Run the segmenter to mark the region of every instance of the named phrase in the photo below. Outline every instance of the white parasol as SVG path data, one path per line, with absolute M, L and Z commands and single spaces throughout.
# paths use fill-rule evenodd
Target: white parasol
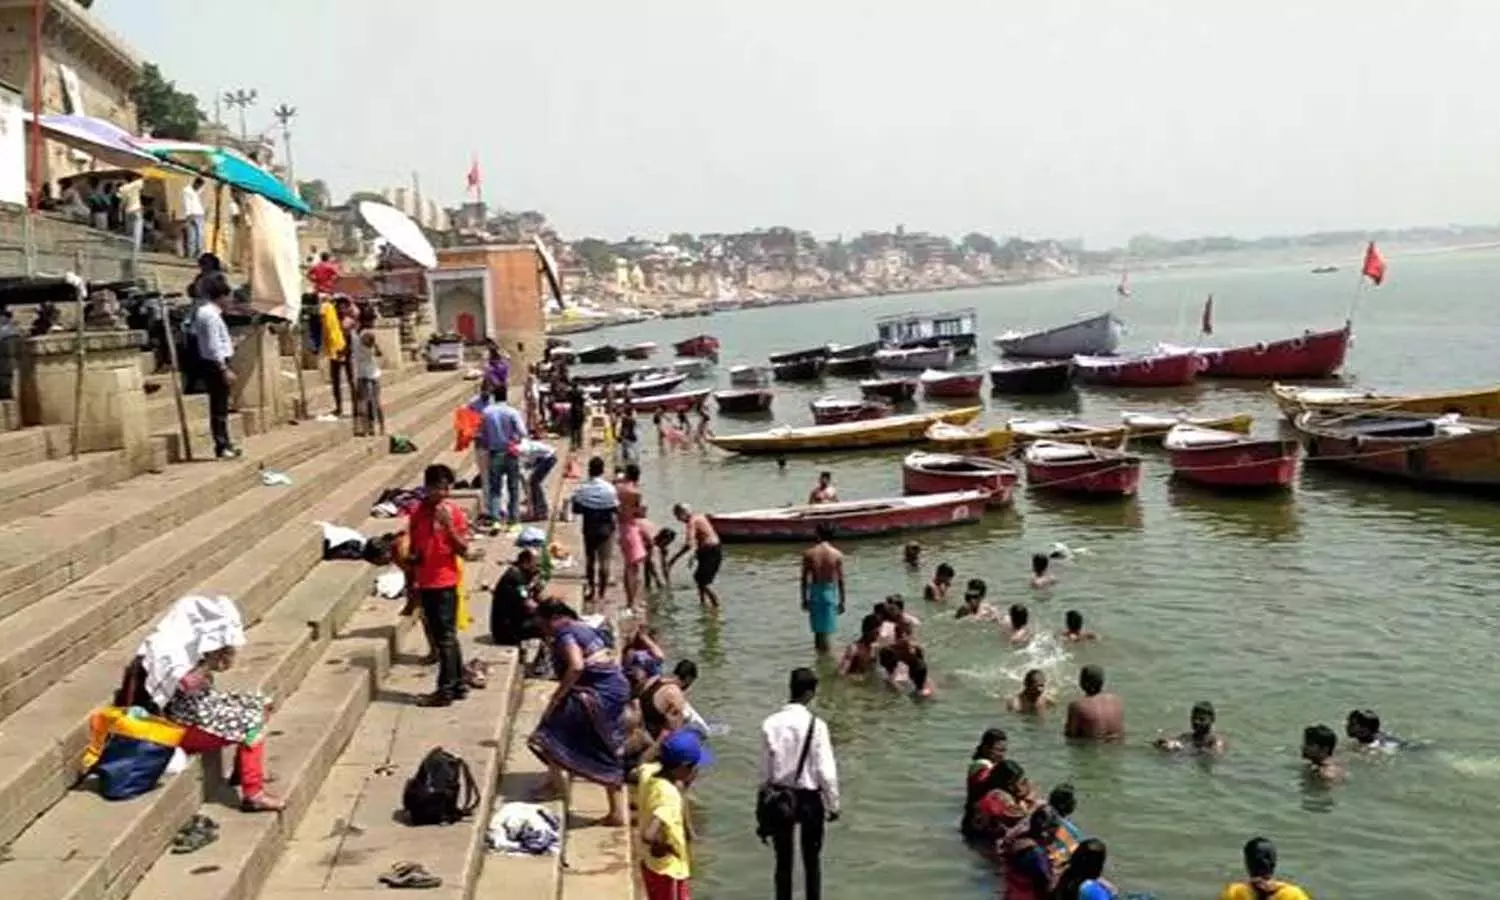
M 435 249 L 416 223 L 402 212 L 388 205 L 369 201 L 359 202 L 358 211 L 365 222 L 405 256 L 424 268 L 431 269 L 437 267 L 438 262 Z

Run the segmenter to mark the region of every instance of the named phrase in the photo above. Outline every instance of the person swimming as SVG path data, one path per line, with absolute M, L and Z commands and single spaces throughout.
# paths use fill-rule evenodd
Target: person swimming
M 1084 629 L 1084 617 L 1078 610 L 1070 610 L 1065 613 L 1064 629 L 1059 633 L 1059 638 L 1066 643 L 1078 643 L 1098 640 L 1098 634 Z
M 949 591 L 956 576 L 954 568 L 946 562 L 938 564 L 932 579 L 924 589 L 924 598 L 929 602 L 945 602 Z
M 1337 742 L 1337 737 L 1333 730 L 1325 725 L 1320 724 L 1307 727 L 1304 731 L 1301 755 L 1308 765 L 1306 771 L 1309 777 L 1324 783 L 1335 783 L 1343 780 L 1346 774 L 1344 769 L 1334 758 Z
M 1033 636 L 1029 626 L 1029 610 L 1024 604 L 1016 603 L 1010 606 L 1008 612 L 1008 622 L 1010 630 L 1009 641 L 1013 644 L 1024 644 L 1029 642 Z
M 862 618 L 860 637 L 848 646 L 840 660 L 838 674 L 848 676 L 860 676 L 868 674 L 873 671 L 877 663 L 877 650 L 881 621 L 878 615 L 871 613 Z
M 1026 714 L 1035 714 L 1040 713 L 1053 706 L 1055 702 L 1047 692 L 1046 674 L 1040 669 L 1032 668 L 1025 673 L 1021 690 L 1007 700 L 1007 709 L 1012 712 Z
M 885 672 L 888 683 L 897 688 L 909 681 L 915 697 L 930 697 L 933 692 L 923 648 L 915 639 L 912 626 L 904 620 L 896 624 L 895 640 L 888 646 L 880 650 L 878 655 L 879 663 Z M 899 670 L 904 666 L 905 678 Z
M 920 544 L 916 542 L 908 542 L 903 549 L 903 559 L 904 563 L 909 570 L 920 570 L 922 548 Z
M 1047 554 L 1032 554 L 1032 573 L 1030 581 L 1031 587 L 1038 590 L 1049 588 L 1056 584 L 1056 578 L 1050 572 L 1051 557 Z
M 998 620 L 998 614 L 994 608 L 983 602 L 987 592 L 987 583 L 981 579 L 975 578 L 969 580 L 966 587 L 962 605 L 956 610 L 955 619 L 971 618 L 980 621 L 993 621 Z
M 1346 736 L 1354 741 L 1354 749 L 1361 752 L 1394 752 L 1407 747 L 1407 742 L 1382 730 L 1380 716 L 1372 709 L 1356 709 L 1349 712 L 1346 723 Z
M 1156 748 L 1166 752 L 1180 752 L 1187 751 L 1206 754 L 1218 754 L 1224 752 L 1225 746 L 1222 736 L 1214 730 L 1216 712 L 1212 703 L 1208 701 L 1201 701 L 1193 705 L 1190 714 L 1190 729 L 1174 738 L 1160 737 L 1153 743 Z

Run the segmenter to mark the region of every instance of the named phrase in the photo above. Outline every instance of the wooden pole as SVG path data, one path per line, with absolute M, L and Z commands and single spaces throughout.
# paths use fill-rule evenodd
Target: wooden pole
M 74 262 L 75 275 L 80 279 L 77 302 L 77 318 L 75 332 L 75 383 L 73 401 L 71 437 L 71 454 L 74 461 L 78 460 L 80 453 L 83 388 L 85 365 L 84 337 L 85 329 L 85 309 L 87 293 L 86 281 L 82 281 L 83 259 L 81 250 L 76 250 Z
M 301 308 L 299 304 L 297 316 L 291 323 L 291 328 L 294 344 L 294 360 L 301 411 L 301 416 L 305 418 L 311 418 L 308 402 L 302 360 L 303 347 L 302 342 L 303 334 L 301 322 Z
M 183 460 L 189 462 L 193 460 L 193 454 L 184 401 L 174 330 L 171 325 L 170 308 L 162 296 L 163 331 L 167 346 L 173 395 L 177 413 L 182 444 Z
M 211 250 L 215 255 L 219 255 L 221 251 L 219 245 L 223 215 L 224 187 L 223 182 L 219 181 L 216 185 L 214 226 L 210 244 Z M 233 267 L 237 262 L 232 259 L 223 260 L 226 270 Z M 225 251 L 223 255 L 227 257 L 233 255 Z
M 258 356 L 257 365 L 258 373 L 257 382 L 259 395 L 258 400 L 259 426 L 262 433 L 269 431 L 269 422 L 267 416 L 266 396 L 268 389 L 268 378 L 265 349 L 265 336 L 269 328 L 268 324 L 262 322 L 257 324 L 256 335 L 256 351 Z

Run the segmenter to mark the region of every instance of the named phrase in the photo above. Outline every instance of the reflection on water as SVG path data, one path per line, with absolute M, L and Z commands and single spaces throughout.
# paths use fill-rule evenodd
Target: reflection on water
M 1067 494 L 1043 489 L 1032 488 L 1027 490 L 1027 505 L 1032 511 L 1049 515 L 1071 528 L 1124 529 L 1141 529 L 1145 521 L 1140 498 L 1135 496 L 1126 498 Z
M 1300 524 L 1299 499 L 1295 491 L 1284 490 L 1262 493 L 1239 494 L 1219 492 L 1173 477 L 1168 484 L 1167 497 L 1172 507 L 1190 521 L 1204 525 L 1222 536 L 1260 539 L 1273 541 L 1296 537 Z
M 992 406 L 1003 404 L 1019 415 L 1034 417 L 1039 413 L 1076 414 L 1082 409 L 1082 396 L 1078 390 L 1074 389 L 1062 393 L 1042 395 L 999 395 L 992 397 L 990 402 Z

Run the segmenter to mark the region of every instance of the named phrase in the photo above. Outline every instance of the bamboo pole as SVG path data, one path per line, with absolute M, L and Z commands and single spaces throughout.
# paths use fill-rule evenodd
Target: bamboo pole
M 80 453 L 83 387 L 85 364 L 84 333 L 85 325 L 85 308 L 88 291 L 87 282 L 83 280 L 83 255 L 81 250 L 76 250 L 74 261 L 75 275 L 81 280 L 77 288 L 77 318 L 75 330 L 75 380 L 73 400 L 71 438 L 71 456 L 74 461 L 78 460 Z
M 304 418 L 311 418 L 307 396 L 304 371 L 302 363 L 303 345 L 302 347 L 303 332 L 301 320 L 301 308 L 300 303 L 296 316 L 291 323 L 291 328 L 294 345 L 294 361 L 301 411 L 300 415 Z
M 172 388 L 182 444 L 183 461 L 193 461 L 193 454 L 186 412 L 174 331 L 171 325 L 170 308 L 162 296 L 163 331 L 167 346 Z

